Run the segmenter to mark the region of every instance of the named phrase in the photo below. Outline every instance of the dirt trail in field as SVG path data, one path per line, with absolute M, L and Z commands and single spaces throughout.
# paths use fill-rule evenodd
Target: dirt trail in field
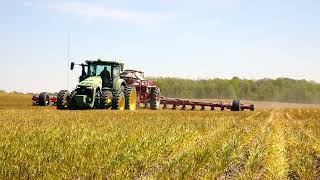
M 273 114 L 268 115 L 270 113 L 266 111 L 261 111 L 245 119 L 254 121 L 260 117 L 258 116 L 264 116 L 269 115 L 268 121 L 263 121 L 255 125 L 252 129 L 248 130 L 246 134 L 243 135 L 242 142 L 244 142 L 237 147 L 234 151 L 233 156 L 241 155 L 240 157 L 234 160 L 228 165 L 228 169 L 216 179 L 231 179 L 237 177 L 244 179 L 248 179 L 244 175 L 249 173 L 253 176 L 259 177 L 261 173 L 261 167 L 254 165 L 259 163 L 261 160 L 261 154 L 263 154 L 263 150 L 264 148 L 260 145 L 264 144 L 268 128 L 266 127 L 270 126 L 271 121 Z M 255 169 L 255 175 L 253 175 L 253 169 Z
M 237 126 L 237 121 L 239 120 L 233 121 L 222 121 L 217 122 L 215 126 L 205 134 L 199 133 L 194 134 L 190 139 L 188 139 L 182 143 L 172 147 L 176 150 L 169 156 L 164 158 L 163 157 L 161 162 L 148 170 L 139 176 L 138 178 L 146 178 L 146 177 L 150 178 L 158 174 L 160 174 L 164 171 L 168 171 L 184 161 L 186 161 L 183 159 L 192 156 L 195 154 L 202 154 L 206 156 L 208 146 L 211 146 L 211 148 L 218 148 L 218 144 L 212 143 L 219 140 L 223 142 L 229 140 L 226 137 L 230 131 L 230 130 L 237 131 L 238 127 Z M 260 112 L 256 112 L 253 114 L 248 114 L 242 121 L 253 121 L 253 118 L 262 113 Z M 208 157 L 204 159 L 203 166 L 207 163 Z M 203 172 L 199 171 L 199 176 L 203 176 Z
M 243 103 L 250 103 L 255 104 L 256 108 L 259 109 L 281 109 L 288 108 L 301 109 L 316 108 L 320 108 L 320 105 L 318 104 L 308 104 L 290 103 L 272 102 L 254 101 L 243 101 Z
M 320 131 L 314 131 L 315 126 L 319 127 L 320 123 L 318 124 L 319 116 L 315 114 L 317 110 L 297 109 L 286 109 L 276 108 L 278 109 L 259 111 L 263 114 L 265 113 L 269 115 L 264 120 L 260 119 L 259 125 L 243 138 L 239 147 L 235 154 L 239 157 L 229 164 L 225 174 L 221 175 L 218 179 L 231 179 L 235 178 L 244 179 L 298 179 L 302 178 L 311 179 L 320 179 L 320 144 L 317 138 L 320 134 Z
M 268 121 L 270 121 L 271 129 L 268 135 L 265 147 L 266 147 L 266 153 L 264 154 L 263 167 L 264 170 L 262 176 L 263 178 L 272 179 L 319 179 L 320 175 L 320 144 L 315 136 L 320 136 L 313 128 L 318 125 L 319 116 L 315 115 L 313 110 L 300 109 L 297 111 L 294 109 L 278 109 L 270 112 L 270 117 Z
M 274 109 L 293 108 L 295 109 L 300 108 L 304 109 L 309 108 L 320 108 L 320 104 L 311 104 L 293 103 L 278 102 L 262 101 L 256 101 L 246 100 L 242 100 L 241 103 L 246 104 L 254 104 L 256 107 L 256 109 L 265 109 L 269 110 Z M 220 102 L 221 100 L 217 99 L 196 99 L 197 101 L 214 102 Z M 232 103 L 232 100 L 228 99 L 224 100 L 222 100 L 224 103 Z
M 284 125 L 282 121 L 283 117 L 283 114 L 282 114 L 277 111 L 272 111 L 271 114 L 270 121 L 272 125 L 272 129 L 268 137 L 267 144 L 268 147 L 267 152 L 265 164 L 266 172 L 266 176 L 269 177 L 277 179 L 285 179 L 287 174 L 288 168 L 288 161 L 286 155 L 286 140 L 284 134 Z
M 294 135 L 294 139 L 290 142 L 294 146 L 299 146 L 299 148 L 294 148 L 290 147 L 290 149 L 295 149 L 294 155 L 291 156 L 293 161 L 292 165 L 291 176 L 295 177 L 299 177 L 299 173 L 304 175 L 305 177 L 309 176 L 305 179 L 320 179 L 320 143 L 318 140 L 319 134 L 319 130 L 315 131 L 311 128 L 317 125 L 319 121 L 310 116 L 309 118 L 307 114 L 312 115 L 312 113 L 317 113 L 317 110 L 313 111 L 307 110 L 303 112 L 301 111 L 295 112 L 290 109 L 285 115 L 290 124 L 290 128 L 291 128 Z M 301 161 L 297 161 L 294 157 L 300 154 L 304 160 L 304 166 L 309 167 L 305 169 L 299 169 L 295 168 L 295 164 L 301 164 Z M 304 120 L 303 118 L 307 118 L 309 120 Z M 312 121 L 316 120 L 316 124 Z

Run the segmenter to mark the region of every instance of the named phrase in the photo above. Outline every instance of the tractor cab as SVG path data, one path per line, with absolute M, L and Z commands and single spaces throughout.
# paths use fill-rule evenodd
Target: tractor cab
M 125 64 L 114 61 L 103 61 L 99 59 L 98 60 L 92 61 L 93 60 L 88 60 L 83 64 L 79 64 L 82 68 L 82 72 L 79 78 L 80 83 L 90 77 L 95 77 L 100 76 L 102 81 L 102 86 L 104 87 L 113 88 L 114 84 L 115 81 L 116 83 L 119 78 L 120 80 L 120 75 L 123 70 Z M 71 70 L 73 70 L 75 64 L 71 62 Z

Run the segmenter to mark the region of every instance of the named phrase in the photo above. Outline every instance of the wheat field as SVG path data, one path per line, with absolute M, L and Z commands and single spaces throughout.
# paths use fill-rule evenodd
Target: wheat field
M 75 111 L 59 111 L 52 107 L 41 107 L 31 106 L 31 97 L 27 95 L 7 94 L 0 94 L 0 175 L 1 179 L 13 178 L 18 179 L 140 179 L 288 179 L 320 179 L 320 173 L 320 112 L 320 108 L 285 108 L 261 109 L 254 112 L 182 111 L 162 110 L 158 111 L 140 110 L 132 112 L 128 111 L 95 110 Z

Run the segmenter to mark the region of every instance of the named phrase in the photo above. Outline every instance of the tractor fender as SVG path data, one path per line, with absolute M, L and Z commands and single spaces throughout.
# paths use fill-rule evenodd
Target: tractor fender
M 102 80 L 100 76 L 91 76 L 93 77 L 88 77 L 88 78 L 82 81 L 77 85 L 79 86 L 83 86 L 88 88 L 92 87 L 91 88 L 93 92 L 93 94 L 92 101 L 87 105 L 91 108 L 95 107 L 94 106 L 94 102 L 96 101 L 96 95 L 97 91 L 102 89 Z
M 82 81 L 77 85 L 81 86 L 85 86 L 87 87 L 89 86 L 93 88 L 93 89 L 100 88 L 101 90 L 102 86 L 102 80 L 100 76 L 92 76 L 94 77 L 90 77 Z
M 103 89 L 102 88 L 102 84 L 100 84 L 96 86 L 93 90 L 94 91 L 92 99 L 93 99 L 91 103 L 90 102 L 90 107 L 93 108 L 96 101 L 96 94 L 98 91 L 99 90 Z
M 114 87 L 112 87 L 116 90 L 120 90 L 121 88 L 121 86 L 126 86 L 126 84 L 125 80 L 121 79 L 119 79 L 114 83 Z

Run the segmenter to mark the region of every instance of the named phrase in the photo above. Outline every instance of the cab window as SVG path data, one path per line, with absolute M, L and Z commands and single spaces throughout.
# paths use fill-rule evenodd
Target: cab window
M 111 66 L 109 65 L 98 65 L 96 71 L 96 76 L 99 76 L 104 69 L 106 66 L 107 68 L 107 70 L 110 74 L 111 70 Z
M 89 67 L 88 72 L 89 76 L 99 76 L 104 69 L 106 66 L 107 68 L 107 72 L 108 70 L 110 74 L 111 72 L 111 66 L 109 65 L 101 65 L 91 64 Z
M 116 65 L 113 69 L 113 77 L 119 77 L 120 75 L 120 68 L 117 66 Z

